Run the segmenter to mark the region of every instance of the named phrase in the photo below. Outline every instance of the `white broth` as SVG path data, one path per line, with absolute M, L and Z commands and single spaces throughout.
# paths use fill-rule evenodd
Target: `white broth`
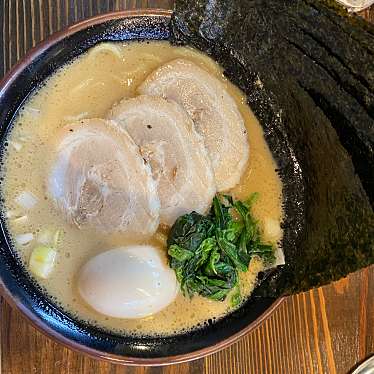
M 95 311 L 82 300 L 77 289 L 77 279 L 80 269 L 89 259 L 106 250 L 131 244 L 150 244 L 156 246 L 167 265 L 165 228 L 161 229 L 149 240 L 141 240 L 135 237 L 127 238 L 120 234 L 106 235 L 91 229 L 79 229 L 75 226 L 69 225 L 46 193 L 46 179 L 50 162 L 50 144 L 56 131 L 68 123 L 88 118 L 105 117 L 112 105 L 125 97 L 136 97 L 137 88 L 150 73 L 164 63 L 180 57 L 190 60 L 202 67 L 218 78 L 233 97 L 244 119 L 250 148 L 248 164 L 239 184 L 229 192 L 236 198 L 245 199 L 253 192 L 259 192 L 259 198 L 253 208 L 253 213 L 263 229 L 266 221 L 274 229 L 264 233 L 264 239 L 279 242 L 283 233 L 277 227 L 282 218 L 282 183 L 276 171 L 277 167 L 264 138 L 262 128 L 246 103 L 244 94 L 225 78 L 219 65 L 205 55 L 190 48 L 172 46 L 167 42 L 132 42 L 128 43 L 107 43 L 97 46 L 57 71 L 28 99 L 15 120 L 4 155 L 4 177 L 2 188 L 6 221 L 15 249 L 27 268 L 32 249 L 58 229 L 63 233 L 58 241 L 56 259 L 53 270 L 46 279 L 36 279 L 48 295 L 65 310 L 78 318 L 112 331 L 141 335 L 170 334 L 190 329 L 221 317 L 230 311 L 229 301 L 219 302 L 196 296 L 190 299 L 179 294 L 174 302 L 158 313 L 142 319 L 124 319 L 107 317 Z M 255 286 L 258 273 L 264 268 L 260 260 L 253 258 L 248 272 L 240 274 L 242 295 L 248 297 Z

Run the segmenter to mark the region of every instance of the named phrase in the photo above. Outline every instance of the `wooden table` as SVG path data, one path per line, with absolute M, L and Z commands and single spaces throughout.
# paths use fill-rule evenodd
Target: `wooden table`
M 344 374 L 349 372 L 357 363 L 374 353 L 374 265 L 331 285 L 288 298 L 271 316 L 268 320 L 228 349 L 191 363 L 159 368 L 137 368 L 117 366 L 91 359 L 67 349 L 45 337 L 28 324 L 24 318 L 16 311 L 11 309 L 0 296 L 0 374 L 36 374 L 121 373 L 146 374 L 167 373 L 173 374 L 196 373 L 233 374 L 256 373 L 292 374 L 311 373 Z M 0 0 L 0 71 L 5 72 L 30 48 L 50 34 L 80 20 L 103 12 L 133 8 L 146 7 L 170 8 L 173 1 L 79 0 Z M 362 13 L 366 18 L 374 21 L 374 9 Z

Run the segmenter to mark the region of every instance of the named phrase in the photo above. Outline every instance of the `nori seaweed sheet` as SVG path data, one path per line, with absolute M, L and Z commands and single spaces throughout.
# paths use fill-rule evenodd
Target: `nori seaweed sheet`
M 254 296 L 276 296 L 295 293 L 331 282 L 359 269 L 374 263 L 374 216 L 373 212 L 374 190 L 374 158 L 373 153 L 374 131 L 374 27 L 355 16 L 350 16 L 332 1 L 302 0 L 177 0 L 171 24 L 173 43 L 191 45 L 208 54 L 223 66 L 226 76 L 246 93 L 248 102 L 264 129 L 265 137 L 277 162 L 284 185 L 284 207 L 285 213 L 283 246 L 287 265 L 265 276 Z

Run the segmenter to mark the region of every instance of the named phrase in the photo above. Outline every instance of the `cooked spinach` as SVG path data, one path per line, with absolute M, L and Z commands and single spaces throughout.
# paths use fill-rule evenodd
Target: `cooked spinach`
M 251 207 L 258 195 L 253 193 L 247 201 L 234 200 L 230 195 L 216 195 L 213 200 L 212 208 L 207 216 L 194 212 L 179 217 L 172 227 L 167 241 L 170 266 L 175 272 L 183 293 L 187 296 L 198 294 L 211 299 L 222 301 L 231 293 L 231 306 L 237 306 L 241 300 L 239 284 L 239 271 L 247 272 L 251 257 L 256 256 L 262 259 L 265 264 L 271 264 L 274 260 L 274 248 L 272 244 L 267 244 L 262 242 L 258 223 L 251 214 Z

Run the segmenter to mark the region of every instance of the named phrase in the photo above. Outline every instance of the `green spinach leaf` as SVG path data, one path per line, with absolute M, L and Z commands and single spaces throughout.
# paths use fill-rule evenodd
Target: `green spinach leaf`
M 258 256 L 267 264 L 271 264 L 274 260 L 274 245 L 262 242 L 258 223 L 251 214 L 251 208 L 258 195 L 253 193 L 249 199 L 243 202 L 238 200 L 234 201 L 230 195 L 216 195 L 213 200 L 212 208 L 207 216 L 194 212 L 179 217 L 172 227 L 167 241 L 170 267 L 175 270 L 181 289 L 185 296 L 190 296 L 197 294 L 215 300 L 222 301 L 231 293 L 230 305 L 234 307 L 240 304 L 241 300 L 239 280 L 239 272 L 247 272 L 252 256 Z

